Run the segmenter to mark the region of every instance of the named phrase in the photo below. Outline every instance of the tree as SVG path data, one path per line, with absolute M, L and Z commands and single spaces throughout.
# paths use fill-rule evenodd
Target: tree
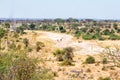
M 10 29 L 10 24 L 8 23 L 3 24 L 5 25 L 5 28 L 7 28 L 7 31 L 9 27 Z
M 25 27 L 21 26 L 16 28 L 16 32 L 19 33 L 23 34 L 24 32 L 24 28 Z
M 29 26 L 31 30 L 34 30 L 36 25 L 32 23 L 29 25 Z
M 0 28 L 0 39 L 4 37 L 6 33 L 6 31 L 4 29 Z
M 116 31 L 118 28 L 118 24 L 114 23 L 113 26 Z
M 80 37 L 82 33 L 80 31 L 76 30 L 75 33 L 75 38 L 76 36 L 78 40 L 79 38 Z
M 105 29 L 103 32 L 104 35 L 110 35 L 111 33 L 109 29 Z
M 59 26 L 59 29 L 61 33 L 65 33 L 66 31 L 66 30 L 63 26 Z

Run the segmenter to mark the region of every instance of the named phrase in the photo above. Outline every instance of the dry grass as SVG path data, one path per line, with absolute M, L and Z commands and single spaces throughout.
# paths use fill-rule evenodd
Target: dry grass
M 110 69 L 112 68 L 107 68 L 107 70 L 106 71 L 102 70 L 103 66 L 107 66 L 106 67 L 111 65 L 110 63 L 106 64 L 103 64 L 101 63 L 102 59 L 102 55 L 100 54 L 94 54 L 92 53 L 83 55 L 78 53 L 77 50 L 82 50 L 82 47 L 76 46 L 79 47 L 75 49 L 76 51 L 74 53 L 74 60 L 73 58 L 75 66 L 59 66 L 60 62 L 56 61 L 54 56 L 52 54 L 53 51 L 57 48 L 59 47 L 56 47 L 57 42 L 51 38 L 49 37 L 51 36 L 47 34 L 49 33 L 48 31 L 46 35 L 46 32 L 42 31 L 25 31 L 28 33 L 20 37 L 24 38 L 28 38 L 31 44 L 31 46 L 35 46 L 35 43 L 38 41 L 40 41 L 44 43 L 46 47 L 43 48 L 42 51 L 39 52 L 33 51 L 30 53 L 30 56 L 34 57 L 33 56 L 37 57 L 41 59 L 42 57 L 43 64 L 39 64 L 41 65 L 48 68 L 53 70 L 53 71 L 57 72 L 57 77 L 54 78 L 57 80 L 96 80 L 100 77 L 106 77 L 110 76 L 112 72 L 115 72 L 120 70 L 120 68 L 114 67 L 114 70 Z M 83 43 L 90 43 L 100 46 L 104 47 L 109 46 L 114 46 L 115 44 L 119 44 L 119 41 L 95 41 L 97 40 L 90 41 L 86 41 L 82 40 Z M 88 56 L 89 55 L 93 55 L 91 56 L 95 57 L 96 63 L 94 64 L 83 64 L 85 60 Z M 79 71 L 77 72 L 82 71 L 79 75 L 73 71 Z M 77 44 L 77 40 L 75 40 L 74 37 L 72 42 L 76 42 Z M 84 79 L 80 79 L 80 77 L 84 77 Z M 90 48 L 86 46 L 86 49 Z M 87 71 L 91 70 L 90 71 L 90 72 Z M 52 34 L 54 34 L 53 32 Z M 51 37 L 53 37 L 52 35 Z M 56 36 L 56 33 L 55 34 Z

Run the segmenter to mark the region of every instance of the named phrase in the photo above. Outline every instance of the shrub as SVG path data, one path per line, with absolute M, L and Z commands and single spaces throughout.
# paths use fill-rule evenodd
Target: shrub
M 76 36 L 78 40 L 79 38 L 80 37 L 82 33 L 81 32 L 77 30 L 76 32 L 75 30 L 75 38 Z
M 93 35 L 89 34 L 86 34 L 81 37 L 86 40 L 90 40 L 93 39 Z
M 15 49 L 16 47 L 16 46 L 14 42 L 11 44 L 10 43 L 8 47 L 10 48 L 8 49 Z
M 28 58 L 29 59 L 25 58 L 20 58 L 16 60 L 15 60 L 13 64 L 13 68 L 12 66 L 11 71 L 13 79 L 15 78 L 19 80 L 31 80 L 35 73 L 35 71 L 36 67 L 35 62 Z
M 109 77 L 104 77 L 106 78 L 100 77 L 99 76 L 98 80 L 111 80 L 111 78 Z
M 37 53 L 40 49 L 43 49 L 41 48 L 45 46 L 43 42 L 36 42 L 36 49 Z
M 59 26 L 59 29 L 61 33 L 65 33 L 66 31 L 66 30 L 63 26 Z
M 58 75 L 56 73 L 51 71 L 51 70 L 45 68 L 41 68 L 40 71 L 38 71 L 32 80 L 55 80 L 54 77 Z
M 28 52 L 32 52 L 32 48 L 30 47 L 28 47 Z
M 110 35 L 111 33 L 109 29 L 105 29 L 103 32 L 104 35 Z
M 89 68 L 85 71 L 87 72 L 91 72 L 90 68 Z
M 95 58 L 91 56 L 90 56 L 86 59 L 85 63 L 90 64 L 95 63 Z
M 103 71 L 107 71 L 107 67 L 105 66 L 103 66 L 102 69 Z
M 108 63 L 107 58 L 103 58 L 102 62 L 103 64 L 107 64 Z
M 73 52 L 73 48 L 71 47 L 67 47 L 63 49 L 65 53 L 63 59 L 66 60 L 71 60 L 72 62 L 73 59 L 73 55 L 74 57 Z
M 57 49 L 53 54 L 55 56 L 56 56 L 58 61 L 63 61 L 62 64 L 63 65 L 72 65 L 73 57 L 73 48 L 69 47 L 61 49 Z
M 4 29 L 0 28 L 0 38 L 3 38 L 5 36 L 6 32 Z
M 63 66 L 68 66 L 69 65 L 74 66 L 74 63 L 73 65 L 71 60 L 65 60 L 60 64 Z
M 99 33 L 95 33 L 93 36 L 93 39 L 97 39 L 101 38 L 101 35 Z
M 61 49 L 57 49 L 54 53 L 53 51 L 53 55 L 56 56 L 58 61 L 63 61 L 63 56 L 65 52 L 62 50 Z
M 120 36 L 113 34 L 111 35 L 110 35 L 109 39 L 114 40 L 120 40 Z
M 26 37 L 25 39 L 24 37 L 23 42 L 25 45 L 25 47 L 28 47 L 29 43 L 29 41 Z

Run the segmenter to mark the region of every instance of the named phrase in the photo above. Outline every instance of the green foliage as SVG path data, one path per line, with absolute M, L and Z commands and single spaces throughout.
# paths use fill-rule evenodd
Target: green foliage
M 94 39 L 100 39 L 101 37 L 102 36 L 98 33 L 95 34 L 91 37 Z
M 76 30 L 75 33 L 75 38 L 76 36 L 79 40 L 79 36 L 80 37 L 82 33 L 80 31 Z
M 79 30 L 83 32 L 83 33 L 87 32 L 88 28 L 82 28 Z
M 16 38 L 20 37 L 19 36 L 19 34 L 18 33 L 14 33 L 13 37 Z
M 33 23 L 32 23 L 29 25 L 30 29 L 31 30 L 35 30 L 35 26 L 37 26 Z
M 112 40 L 120 40 L 120 36 L 113 34 L 111 35 L 110 35 L 109 39 Z
M 0 38 L 3 38 L 5 36 L 6 32 L 4 29 L 0 28 Z
M 117 32 L 120 33 L 120 28 L 118 28 Z
M 90 28 L 88 31 L 88 33 L 94 33 L 94 28 Z
M 68 65 L 66 64 L 71 65 L 73 64 L 71 63 L 73 60 L 73 48 L 69 47 L 66 48 L 62 49 L 58 49 L 52 54 L 55 56 L 56 56 L 58 61 L 63 61 L 62 64 L 63 65 Z
M 113 26 L 116 31 L 118 28 L 118 24 L 114 23 Z
M 93 39 L 93 35 L 91 34 L 86 34 L 81 37 L 86 40 L 90 40 Z
M 60 49 L 58 49 L 52 54 L 55 56 L 56 56 L 58 61 L 63 61 L 63 56 L 65 53 L 65 51 Z
M 67 47 L 62 50 L 65 52 L 63 59 L 65 60 L 69 60 L 72 61 L 73 59 L 73 48 L 71 47 Z
M 56 26 L 46 25 L 41 25 L 43 26 L 39 27 L 39 30 L 43 30 L 50 31 L 55 31 Z
M 25 29 L 27 29 L 23 26 L 18 27 L 16 28 L 16 32 L 19 33 L 23 34 Z
M 63 26 L 59 26 L 59 29 L 61 33 L 65 33 L 66 31 L 66 30 Z
M 6 27 L 7 29 L 10 28 L 10 24 L 7 22 L 3 25 L 5 25 L 5 29 Z
M 112 28 L 111 33 L 112 34 L 116 33 L 115 32 Z
M 89 56 L 85 61 L 86 64 L 91 64 L 95 63 L 95 58 L 91 56 Z
M 106 78 L 101 77 L 100 76 L 98 80 L 111 80 L 111 78 L 109 77 L 104 77 Z
M 13 65 L 11 71 L 13 75 L 12 74 L 13 79 L 16 78 L 14 79 L 23 80 L 32 80 L 33 75 L 34 77 L 36 66 L 35 62 L 31 59 L 27 58 L 19 58 L 17 59 L 13 62 Z
M 104 35 L 110 35 L 111 33 L 109 29 L 105 29 L 103 32 Z
M 107 64 L 108 63 L 107 58 L 103 58 L 102 62 L 103 64 Z

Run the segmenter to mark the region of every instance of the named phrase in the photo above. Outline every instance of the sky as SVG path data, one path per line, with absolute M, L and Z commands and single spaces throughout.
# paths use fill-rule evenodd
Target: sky
M 0 0 L 0 18 L 71 18 L 82 18 L 99 19 L 120 19 L 120 0 Z

